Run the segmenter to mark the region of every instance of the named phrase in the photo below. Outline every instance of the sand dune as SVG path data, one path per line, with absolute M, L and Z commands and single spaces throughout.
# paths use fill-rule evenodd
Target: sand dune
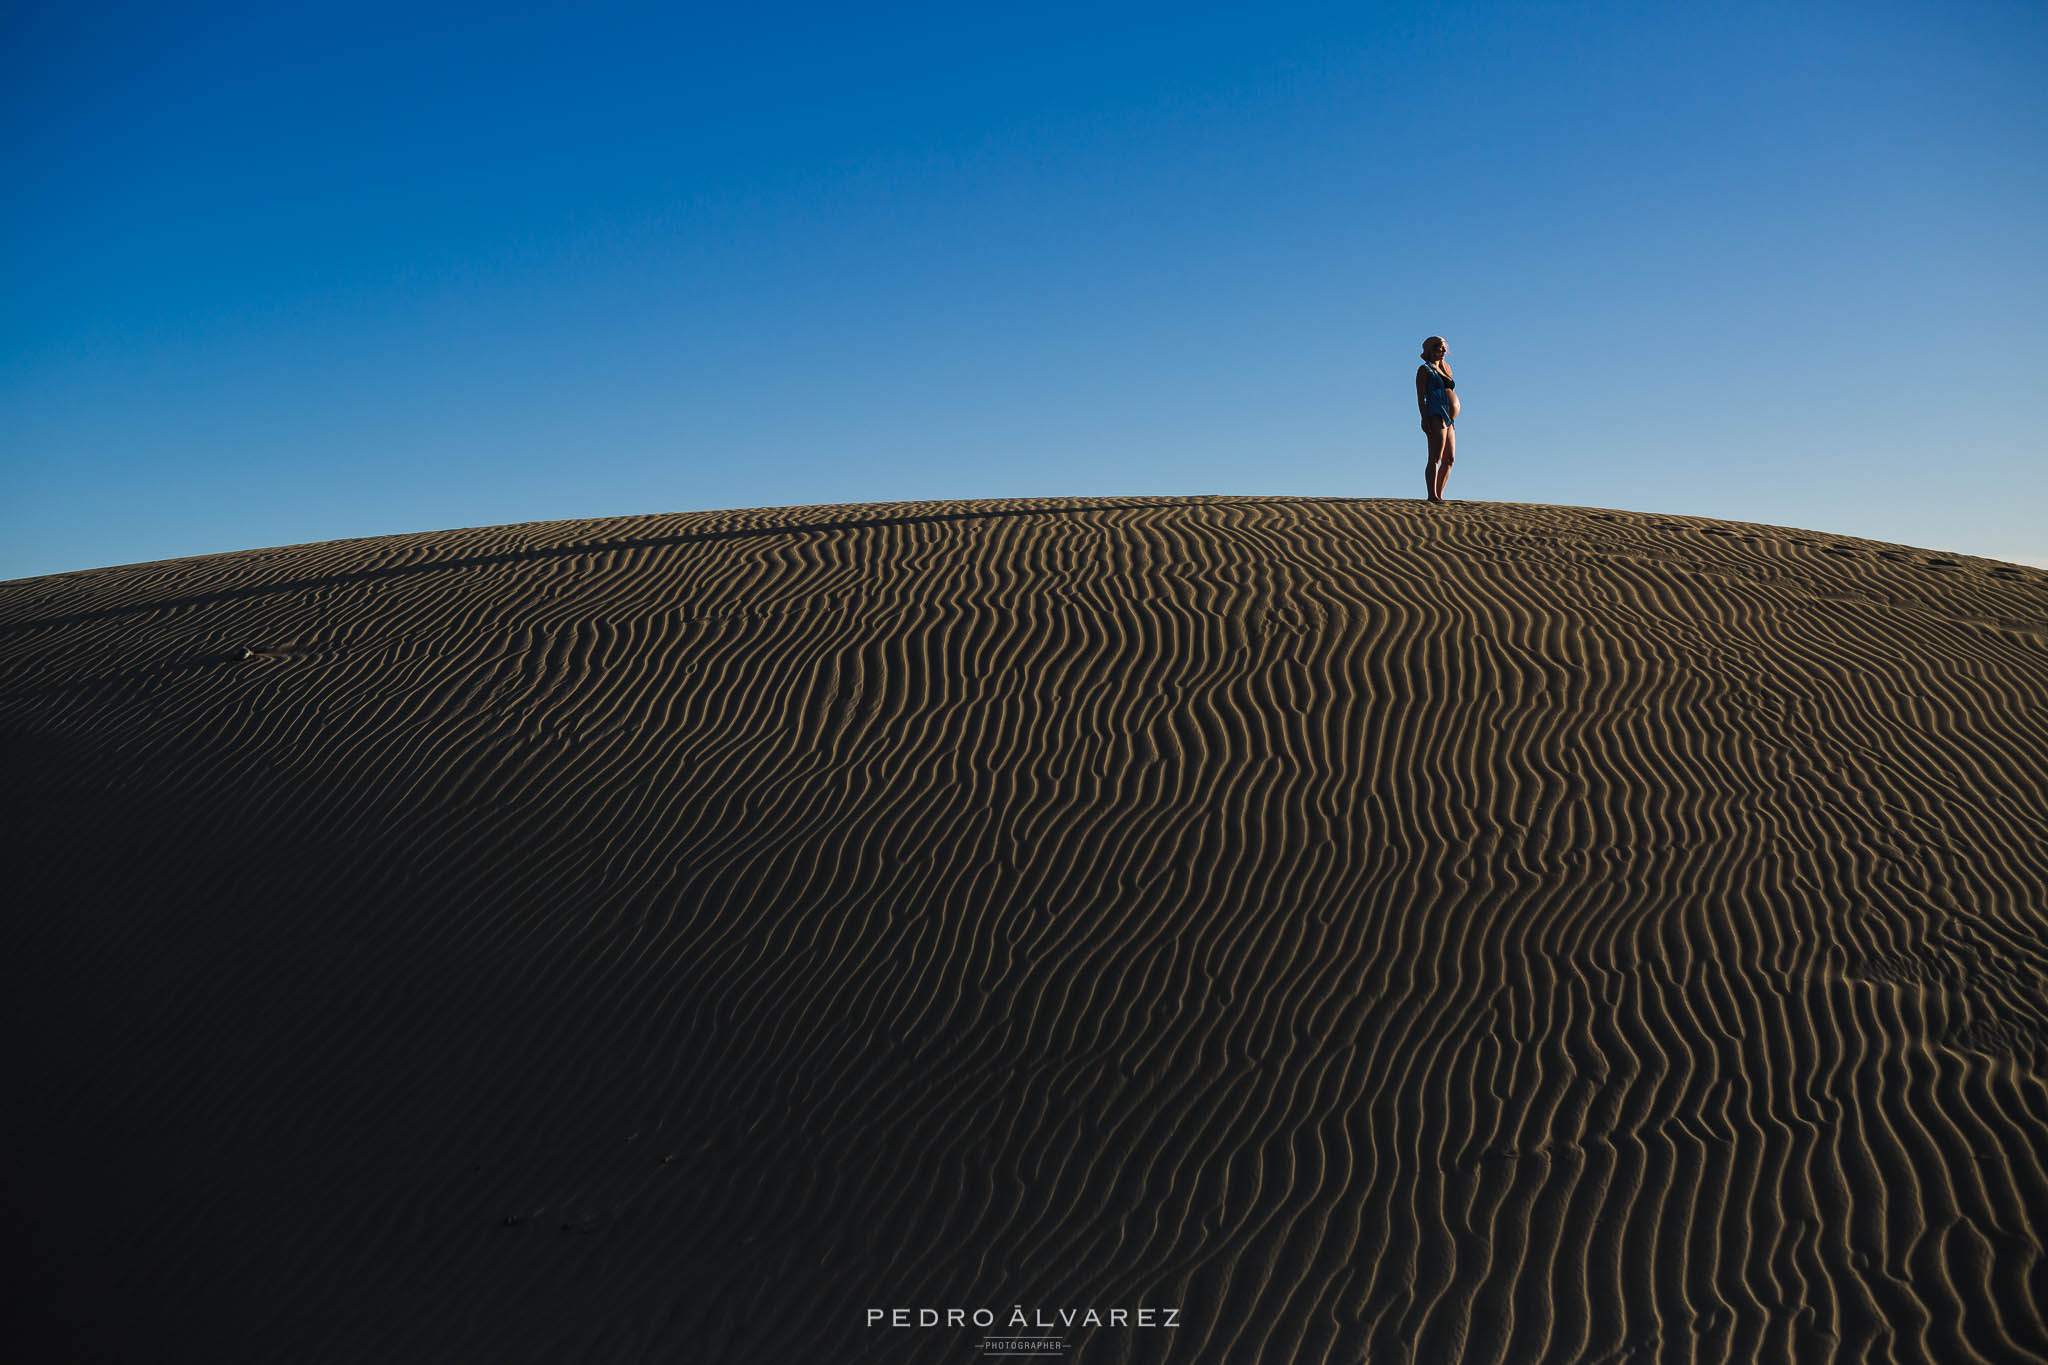
M 2048 573 L 1786 528 L 1540 506 L 1217 498 L 824 506 L 516 526 L 256 551 L 0 584 L 0 710 L 17 896 L 4 922 L 18 1018 L 11 1214 L 41 1270 L 30 1295 L 87 1358 L 303 1361 L 970 1361 L 1024 1310 L 1175 1308 L 1177 1326 L 1060 1326 L 1070 1360 L 1235 1362 L 2048 1361 Z M 986 1308 L 999 1328 L 868 1325 L 868 1309 Z

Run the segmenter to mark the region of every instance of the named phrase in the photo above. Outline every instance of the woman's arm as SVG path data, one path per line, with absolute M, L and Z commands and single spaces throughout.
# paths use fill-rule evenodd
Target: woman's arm
M 1428 416 L 1427 399 L 1430 387 L 1428 366 L 1418 366 L 1415 378 L 1419 416 Z

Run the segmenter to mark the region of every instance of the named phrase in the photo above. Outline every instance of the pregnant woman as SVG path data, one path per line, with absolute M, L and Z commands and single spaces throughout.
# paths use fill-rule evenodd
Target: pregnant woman
M 1455 441 L 1454 422 L 1459 406 L 1451 371 L 1445 360 L 1448 349 L 1443 337 L 1431 336 L 1423 343 L 1421 355 L 1423 363 L 1416 372 L 1416 389 L 1422 427 L 1429 445 L 1425 473 L 1427 500 L 1433 503 L 1443 502 L 1443 488 L 1454 461 Z

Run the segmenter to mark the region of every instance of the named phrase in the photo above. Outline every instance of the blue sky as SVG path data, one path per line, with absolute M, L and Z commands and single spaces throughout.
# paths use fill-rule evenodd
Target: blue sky
M 284 543 L 468 525 L 704 508 L 925 498 L 1216 493 L 1419 496 L 1423 447 L 1411 391 L 1419 339 L 1448 336 L 1465 406 L 1452 497 L 1576 504 L 1764 521 L 2048 564 L 2047 8 L 2036 3 L 1528 4 L 489 6 L 95 5 L 10 6 L 0 31 L 0 107 L 10 159 L 0 223 L 0 578 Z

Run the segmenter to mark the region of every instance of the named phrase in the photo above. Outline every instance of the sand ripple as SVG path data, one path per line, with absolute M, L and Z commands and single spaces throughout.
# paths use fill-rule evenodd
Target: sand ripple
M 10 1203 L 45 1268 L 33 1288 L 91 1352 L 280 1360 L 965 1361 L 981 1332 L 866 1328 L 866 1307 L 1180 1306 L 1177 1331 L 1067 1331 L 1086 1361 L 2048 1361 L 2048 724 L 2048 574 L 1769 526 L 1552 507 L 1219 497 L 796 508 L 516 526 L 251 552 L 0 584 L 0 709 L 24 896 L 7 920 L 25 1062 Z

